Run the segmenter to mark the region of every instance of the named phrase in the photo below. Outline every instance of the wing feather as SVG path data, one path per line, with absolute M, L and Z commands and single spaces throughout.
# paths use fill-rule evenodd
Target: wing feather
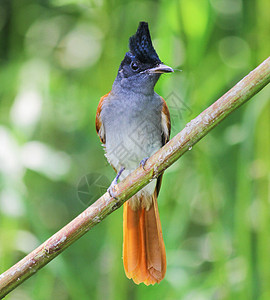
M 104 102 L 109 94 L 111 93 L 109 92 L 100 99 L 97 109 L 96 118 L 95 125 L 96 123 L 96 130 L 99 137 L 102 143 L 105 144 L 106 142 L 106 138 L 104 125 L 101 118 L 101 113 Z

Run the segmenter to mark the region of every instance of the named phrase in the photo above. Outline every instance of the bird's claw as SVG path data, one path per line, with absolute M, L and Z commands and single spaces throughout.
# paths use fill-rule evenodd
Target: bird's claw
M 123 167 L 122 167 L 119 172 L 118 172 L 116 176 L 107 190 L 107 191 L 111 197 L 114 197 L 112 198 L 116 199 L 115 194 L 116 190 L 115 187 L 117 184 L 118 180 L 125 168 Z
M 145 167 L 144 169 L 146 163 L 149 158 L 149 157 L 144 158 L 142 161 L 141 159 L 140 166 L 142 166 L 142 167 L 145 171 Z

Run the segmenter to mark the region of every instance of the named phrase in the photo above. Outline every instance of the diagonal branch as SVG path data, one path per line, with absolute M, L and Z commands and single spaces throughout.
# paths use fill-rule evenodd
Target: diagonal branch
M 116 199 L 111 197 L 106 193 L 72 221 L 32 252 L 0 276 L 0 298 L 3 297 L 44 266 L 58 255 L 69 246 L 120 206 L 133 195 L 151 181 L 151 179 L 158 177 L 166 169 L 182 156 L 185 152 L 202 138 L 225 118 L 257 93 L 270 82 L 270 56 L 254 70 L 245 77 L 224 95 L 194 119 L 186 125 L 186 127 L 171 140 L 167 144 L 148 159 L 144 169 L 140 167 L 137 169 L 124 180 L 117 185 Z

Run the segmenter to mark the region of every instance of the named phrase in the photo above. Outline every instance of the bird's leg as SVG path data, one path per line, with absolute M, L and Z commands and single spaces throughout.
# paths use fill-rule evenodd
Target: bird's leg
M 146 163 L 149 158 L 150 157 L 145 157 L 147 158 L 142 159 L 140 163 L 140 167 L 141 165 L 144 170 L 146 170 L 144 168 Z
M 119 172 L 118 172 L 116 176 L 107 190 L 107 191 L 110 195 L 112 197 L 116 199 L 115 194 L 115 187 L 117 184 L 117 182 L 118 180 L 125 168 L 123 167 L 122 167 Z

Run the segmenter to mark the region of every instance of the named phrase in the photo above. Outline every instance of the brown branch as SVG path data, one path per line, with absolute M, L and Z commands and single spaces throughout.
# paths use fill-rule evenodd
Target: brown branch
M 158 176 L 178 159 L 191 147 L 196 143 L 231 113 L 247 101 L 269 83 L 270 79 L 270 57 L 238 83 L 224 95 L 194 119 L 186 125 L 186 127 L 171 140 L 161 149 L 148 159 L 144 169 L 140 167 L 131 174 L 124 180 L 117 185 L 116 199 L 112 198 L 106 193 L 94 203 L 67 225 L 55 234 L 40 246 L 0 276 L 0 298 L 3 297 L 44 266 L 58 255 L 69 246 L 120 206 L 152 179 Z

